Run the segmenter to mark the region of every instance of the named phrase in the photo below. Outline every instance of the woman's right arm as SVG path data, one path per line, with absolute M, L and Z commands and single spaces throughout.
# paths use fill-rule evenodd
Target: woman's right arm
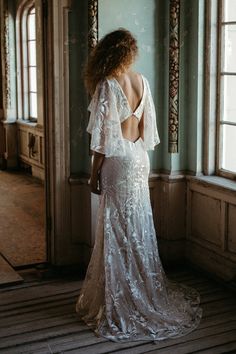
M 91 192 L 92 192 L 96 194 L 101 194 L 100 179 L 100 173 L 104 159 L 105 155 L 94 151 L 94 153 L 92 161 L 92 165 L 91 176 L 90 180 Z

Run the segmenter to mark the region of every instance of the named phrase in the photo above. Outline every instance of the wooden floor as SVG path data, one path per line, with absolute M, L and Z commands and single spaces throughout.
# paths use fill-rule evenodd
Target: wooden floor
M 188 266 L 174 271 L 166 271 L 168 278 L 193 286 L 201 292 L 201 305 L 203 309 L 203 317 L 200 325 L 195 331 L 181 338 L 161 341 L 156 344 L 149 342 L 114 343 L 97 337 L 82 323 L 78 321 L 75 311 L 75 304 L 82 282 L 75 278 L 66 276 L 54 279 L 44 280 L 37 279 L 34 272 L 20 273 L 26 281 L 22 284 L 0 289 L 0 353 L 8 354 L 21 353 L 43 354 L 62 353 L 90 354 L 109 353 L 136 354 L 141 353 L 179 354 L 200 353 L 208 354 L 227 353 L 236 353 L 236 293 L 217 282 L 197 273 Z

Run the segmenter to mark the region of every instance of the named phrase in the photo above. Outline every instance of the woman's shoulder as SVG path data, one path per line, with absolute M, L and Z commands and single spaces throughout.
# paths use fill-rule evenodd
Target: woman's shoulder
M 142 80 L 145 86 L 149 87 L 149 81 L 147 77 L 141 72 L 135 71 L 134 74 L 140 81 L 141 82 Z
M 131 75 L 135 76 L 139 78 L 143 78 L 147 80 L 147 77 L 141 72 L 137 71 L 133 71 L 132 70 Z
M 108 78 L 105 78 L 101 79 L 97 84 L 94 92 L 94 96 L 96 94 L 100 94 L 105 91 L 106 92 L 111 91 L 112 87 L 111 86 L 111 82 Z

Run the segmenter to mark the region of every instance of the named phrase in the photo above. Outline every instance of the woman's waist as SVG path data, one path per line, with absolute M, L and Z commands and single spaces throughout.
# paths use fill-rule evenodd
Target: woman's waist
M 143 155 L 136 154 L 129 154 L 129 153 L 124 156 L 110 157 L 105 157 L 102 165 L 101 174 L 105 176 L 109 177 L 113 179 L 119 179 L 124 177 L 122 176 L 131 176 L 136 177 L 142 175 L 147 176 L 149 172 L 150 168 L 149 157 L 146 151 Z

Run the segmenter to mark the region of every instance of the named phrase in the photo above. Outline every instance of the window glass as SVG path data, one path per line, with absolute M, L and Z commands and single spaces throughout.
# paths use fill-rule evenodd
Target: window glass
M 35 13 L 30 13 L 28 16 L 28 37 L 30 40 L 34 40 L 36 39 L 35 26 Z
M 36 93 L 32 93 L 31 91 L 30 96 L 30 114 L 32 118 L 37 118 L 37 95 Z
M 34 40 L 35 41 L 29 41 L 28 44 L 29 62 L 29 66 L 36 66 L 36 41 Z
M 224 75 L 221 79 L 221 100 L 222 104 L 221 111 L 221 120 L 226 121 L 230 121 L 236 123 L 236 99 L 235 95 L 236 83 L 236 76 L 226 75 Z
M 222 43 L 223 45 L 223 58 L 222 67 L 223 71 L 232 72 L 236 72 L 236 23 L 235 25 L 231 25 L 225 24 L 223 27 L 222 31 L 223 39 Z M 236 18 L 236 13 L 235 15 L 235 20 Z
M 29 90 L 31 93 L 32 91 L 34 92 L 38 91 L 37 90 L 36 82 L 37 84 L 36 75 L 36 67 L 29 67 L 29 81 L 30 85 Z
M 219 107 L 220 107 L 218 120 L 219 122 L 219 135 L 219 144 L 218 142 L 219 149 L 218 153 L 219 157 L 219 171 L 225 172 L 229 174 L 236 173 L 236 100 L 235 96 L 236 90 L 236 17 L 236 0 L 222 0 L 222 17 L 219 19 L 221 32 L 221 46 L 220 51 L 221 51 L 219 67 L 220 69 L 219 75 L 220 95 Z
M 27 35 L 28 57 L 28 69 L 29 103 L 29 118 L 33 118 L 36 119 L 37 117 L 37 69 L 36 64 L 37 66 L 36 59 L 36 30 L 35 13 L 35 9 L 34 7 L 29 11 L 27 19 Z
M 236 7 L 236 1 L 234 0 L 224 0 L 223 3 L 224 10 L 223 13 L 223 20 L 228 22 L 229 21 L 235 21 Z
M 222 152 L 222 168 L 226 170 L 231 171 L 236 173 L 236 126 L 226 125 L 226 124 L 222 126 L 223 132 L 223 143 L 224 141 Z

